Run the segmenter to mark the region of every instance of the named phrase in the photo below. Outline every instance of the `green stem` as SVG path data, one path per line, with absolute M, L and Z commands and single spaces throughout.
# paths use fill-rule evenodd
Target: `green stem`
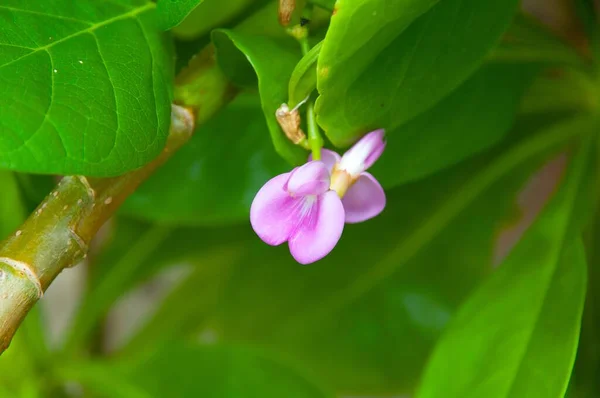
M 312 153 L 313 160 L 321 160 L 321 149 L 324 145 L 324 141 L 321 135 L 314 110 L 314 102 L 310 99 L 307 101 L 306 116 L 308 139 L 308 146 Z M 305 26 L 300 29 L 303 29 L 303 34 L 295 35 L 296 38 L 300 45 L 303 56 L 306 56 L 311 50 L 308 38 L 308 27 Z M 307 4 L 303 11 L 302 17 L 309 21 L 312 16 L 313 10 L 312 5 Z
M 24 318 L 55 278 L 63 269 L 74 266 L 86 256 L 90 242 L 102 225 L 111 217 L 130 194 L 177 150 L 190 139 L 196 125 L 206 120 L 231 99 L 235 93 L 216 64 L 212 55 L 212 47 L 208 47 L 176 78 L 175 101 L 178 105 L 172 105 L 171 127 L 165 148 L 157 158 L 141 168 L 118 177 L 101 179 L 78 176 L 67 176 L 62 179 L 54 191 L 50 193 L 19 229 L 0 245 L 0 354 L 7 348 L 16 330 Z
M 309 100 L 307 106 L 307 119 L 308 141 L 314 160 L 321 160 L 321 149 L 323 146 L 324 142 L 319 130 L 314 111 L 314 105 L 312 100 Z

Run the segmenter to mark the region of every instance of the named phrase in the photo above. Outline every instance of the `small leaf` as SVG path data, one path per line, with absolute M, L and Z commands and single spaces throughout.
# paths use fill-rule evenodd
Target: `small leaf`
M 417 398 L 438 397 L 441 390 L 447 398 L 482 397 L 530 397 L 559 398 L 565 394 L 575 356 L 586 289 L 586 263 L 585 254 L 574 219 L 576 199 L 587 163 L 590 143 L 582 145 L 561 188 L 539 218 L 496 272 L 461 308 L 435 350 L 424 376 Z
M 180 24 L 198 5 L 202 4 L 204 0 L 157 0 L 157 10 L 159 17 L 159 24 L 162 29 L 167 30 L 172 28 Z
M 294 69 L 290 78 L 289 85 L 289 100 L 288 104 L 290 108 L 292 108 L 309 96 L 316 88 L 317 75 L 316 74 L 317 62 L 323 42 L 321 41 L 310 50 L 298 63 Z
M 316 104 L 317 120 L 335 146 L 347 145 L 361 135 L 376 128 L 392 129 L 406 122 L 432 106 L 453 90 L 475 71 L 491 48 L 495 46 L 512 19 L 517 4 L 516 0 L 481 1 L 477 0 L 445 0 L 439 2 L 423 15 L 417 17 L 436 2 L 430 1 L 339 0 L 325 39 L 319 60 L 317 85 L 320 95 Z
M 267 132 L 268 128 L 257 95 L 243 95 L 203 126 L 199 130 L 186 145 L 152 176 L 127 200 L 122 209 L 123 213 L 147 220 L 180 225 L 230 224 L 247 220 L 249 215 L 249 209 L 255 194 L 265 182 L 274 176 L 287 171 L 289 167 L 275 152 Z M 175 189 L 165 189 L 165 187 L 178 187 Z
M 0 7 L 0 18 L 4 21 L 0 27 L 0 149 L 0 167 L 29 172 L 61 174 L 81 174 L 99 176 L 117 175 L 141 166 L 156 156 L 164 146 L 169 129 L 173 60 L 170 41 L 156 28 L 154 3 L 143 0 L 129 0 L 78 2 L 66 2 L 62 0 L 48 0 L 37 2 L 6 0 Z
M 168 397 L 279 398 L 330 398 L 334 395 L 327 392 L 317 383 L 311 381 L 304 372 L 299 372 L 294 368 L 276 360 L 257 350 L 239 346 L 204 346 L 190 343 L 172 342 L 157 350 L 138 364 L 131 366 L 129 371 L 133 380 L 137 380 L 138 384 L 153 397 Z
M 292 164 L 299 164 L 304 162 L 307 157 L 306 151 L 292 143 L 285 135 L 278 124 L 275 115 L 276 110 L 287 101 L 287 85 L 294 67 L 301 58 L 298 45 L 291 39 L 278 39 L 262 36 L 240 33 L 233 30 L 217 30 L 212 32 L 212 39 L 216 48 L 218 61 L 224 72 L 237 84 L 243 86 L 252 86 L 257 78 L 260 96 L 263 110 L 275 149 L 285 160 Z
M 387 147 L 383 155 L 371 171 L 386 188 L 418 179 L 457 163 L 462 160 L 497 144 L 511 128 L 522 95 L 531 82 L 537 68 L 524 65 L 491 64 L 482 68 L 446 98 L 430 109 L 409 122 L 387 132 Z

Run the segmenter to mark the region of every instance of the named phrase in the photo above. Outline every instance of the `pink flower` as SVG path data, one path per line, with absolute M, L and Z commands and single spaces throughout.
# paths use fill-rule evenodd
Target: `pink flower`
M 358 223 L 369 219 L 379 214 L 385 206 L 385 194 L 381 186 L 373 176 L 365 171 L 379 158 L 385 147 L 384 130 L 377 130 L 366 135 L 341 157 L 333 151 L 322 150 L 322 161 L 312 161 L 310 157 L 308 163 L 287 173 L 275 177 L 267 182 L 257 194 L 251 206 L 250 219 L 253 228 L 262 240 L 270 245 L 277 246 L 287 241 L 292 255 L 300 264 L 308 264 L 323 258 L 335 247 L 341 236 L 345 223 Z
M 257 194 L 251 206 L 250 221 L 255 231 L 263 241 L 270 245 L 276 246 L 287 241 L 292 255 L 296 261 L 302 264 L 307 264 L 321 259 L 331 251 L 340 239 L 344 225 L 344 210 L 341 200 L 334 191 L 329 190 L 330 176 L 325 163 L 318 161 L 312 161 L 288 173 L 282 174 L 268 181 Z
M 327 165 L 331 175 L 330 189 L 335 190 L 341 198 L 345 211 L 345 222 L 350 223 L 357 223 L 365 221 L 378 215 L 385 208 L 386 202 L 385 192 L 375 177 L 365 171 L 381 156 L 385 148 L 384 129 L 379 129 L 367 134 L 360 140 L 341 157 L 335 152 L 327 150 L 322 150 L 322 161 Z

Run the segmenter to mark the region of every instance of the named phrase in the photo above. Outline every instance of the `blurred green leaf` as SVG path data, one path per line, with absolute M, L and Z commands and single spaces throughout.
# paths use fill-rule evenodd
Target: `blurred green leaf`
M 267 132 L 267 128 L 257 95 L 242 95 L 207 123 L 201 126 L 189 142 L 134 193 L 123 206 L 122 212 L 144 219 L 179 225 L 198 225 L 232 223 L 248 220 L 250 206 L 254 196 L 263 184 L 272 177 L 286 171 L 290 168 L 275 152 Z
M 178 25 L 198 6 L 204 2 L 204 0 L 157 0 L 157 11 L 159 18 L 159 24 L 162 29 L 167 30 L 172 28 Z
M 242 12 L 255 3 L 259 2 L 259 0 L 232 0 L 228 1 L 226 6 L 224 6 L 222 0 L 195 0 L 199 5 L 177 26 L 173 30 L 173 34 L 178 37 L 183 39 L 188 40 L 207 34 L 212 29 L 216 27 L 221 27 Z
M 417 398 L 438 397 L 442 390 L 445 397 L 531 397 L 558 398 L 564 396 L 570 376 L 577 346 L 586 287 L 586 258 L 577 225 L 573 220 L 576 199 L 589 157 L 589 142 L 587 139 L 572 162 L 571 169 L 560 189 L 546 209 L 494 275 L 463 305 L 436 348 L 428 365 Z
M 238 243 L 207 250 L 201 258 L 191 259 L 187 256 L 187 262 L 192 262 L 195 266 L 188 277 L 177 286 L 173 290 L 158 307 L 152 316 L 137 332 L 130 340 L 122 352 L 125 357 L 130 353 L 142 352 L 153 346 L 168 344 L 172 341 L 193 333 L 218 303 L 221 291 L 229 276 L 232 264 L 237 263 L 247 249 L 245 244 Z M 202 299 L 197 299 L 200 291 Z
M 0 240 L 2 240 L 17 229 L 25 219 L 26 212 L 24 204 L 22 200 L 20 190 L 14 173 L 0 169 L 0 190 L 1 194 L 0 207 Z
M 582 110 L 591 110 L 595 109 L 596 103 L 596 86 L 594 82 L 589 80 L 588 76 L 580 71 L 570 69 L 558 71 L 554 70 L 548 70 L 538 76 L 534 81 L 524 97 L 520 109 L 521 113 L 538 114 L 545 114 L 549 116 L 562 112 L 576 112 Z
M 99 176 L 117 175 L 143 165 L 157 155 L 164 146 L 169 128 L 173 61 L 170 40 L 156 29 L 154 3 L 143 0 L 125 0 L 82 2 L 51 0 L 36 2 L 5 0 L 0 8 L 0 17 L 4 21 L 0 29 L 0 81 L 0 167 L 35 173 L 80 174 Z
M 522 65 L 489 64 L 478 71 L 451 94 L 432 108 L 400 127 L 387 131 L 387 145 L 385 153 L 371 171 L 386 188 L 421 178 L 458 162 L 498 143 L 512 127 L 516 111 L 525 89 L 532 81 L 536 68 Z
M 521 13 L 517 13 L 503 40 L 493 51 L 490 55 L 490 59 L 496 61 L 524 63 L 529 62 L 541 63 L 547 65 L 568 65 L 580 70 L 587 70 L 586 60 L 574 47 L 566 42 L 547 26 L 532 16 Z
M 247 237 L 244 230 L 237 227 L 203 229 L 182 228 L 176 229 L 144 223 L 119 217 L 116 220 L 114 229 L 107 239 L 106 245 L 94 261 L 92 269 L 90 288 L 82 299 L 67 336 L 64 348 L 64 352 L 73 353 L 81 348 L 107 313 L 112 305 L 129 290 L 152 277 L 165 268 L 182 262 L 195 264 L 204 262 L 207 256 L 213 255 L 211 250 L 230 250 L 233 245 L 244 241 Z
M 153 398 L 152 394 L 148 394 L 142 386 L 138 386 L 135 382 L 131 380 L 125 372 L 120 368 L 112 364 L 100 362 L 87 362 L 82 360 L 79 361 L 59 363 L 52 369 L 55 375 L 61 382 L 75 382 L 89 393 L 86 395 L 95 398 Z
M 377 128 L 394 128 L 406 122 L 432 106 L 453 90 L 475 71 L 491 48 L 496 44 L 512 19 L 518 2 L 514 0 L 481 1 L 477 0 L 445 0 L 439 2 L 423 15 L 416 17 L 437 2 L 431 0 L 392 2 L 381 0 L 358 1 L 347 0 L 338 2 L 319 58 L 317 87 L 320 94 L 316 104 L 317 120 L 335 146 L 347 145 L 364 133 Z
M 557 128 L 542 132 L 516 145 L 507 152 L 499 148 L 497 152 L 485 154 L 417 183 L 413 183 L 388 191 L 388 207 L 380 217 L 363 224 L 348 226 L 337 248 L 321 262 L 308 267 L 301 267 L 292 260 L 285 246 L 273 248 L 263 244 L 246 226 L 246 242 L 221 247 L 228 255 L 215 253 L 217 261 L 205 255 L 199 261 L 189 260 L 205 271 L 197 270 L 178 288 L 173 291 L 163 306 L 124 351 L 125 356 L 149 346 L 165 344 L 176 336 L 192 336 L 203 330 L 211 331 L 220 340 L 259 343 L 289 354 L 321 374 L 337 388 L 350 393 L 385 393 L 408 392 L 413 388 L 431 348 L 455 309 L 472 289 L 493 270 L 492 263 L 499 256 L 493 245 L 504 220 L 514 212 L 515 195 L 532 173 L 557 145 L 589 126 L 589 119 L 565 122 Z M 207 251 L 190 247 L 187 256 Z M 186 308 L 194 312 L 176 311 L 169 313 L 168 308 Z M 172 329 L 160 323 L 161 319 L 170 319 Z M 201 235 L 197 235 L 197 244 L 204 243 Z
M 300 59 L 300 51 L 298 45 L 291 38 L 285 39 L 279 39 L 262 36 L 240 33 L 233 30 L 215 30 L 211 36 L 216 48 L 218 61 L 224 72 L 237 84 L 243 86 L 253 86 L 258 78 L 258 86 L 263 110 L 275 149 L 285 160 L 292 164 L 299 164 L 305 162 L 307 155 L 306 151 L 292 143 L 285 135 L 279 126 L 275 117 L 275 113 L 282 103 L 287 102 L 288 90 L 288 82 L 295 66 Z
M 189 343 L 173 342 L 156 350 L 153 354 L 131 367 L 131 377 L 146 391 L 153 397 L 165 397 L 256 398 L 328 398 L 334 396 L 312 380 L 309 375 L 293 366 L 269 356 L 257 350 L 240 346 L 205 346 Z
M 27 210 L 27 213 L 32 213 L 43 200 L 55 187 L 57 182 L 55 177 L 50 175 L 40 175 L 20 173 L 15 173 L 15 176 L 19 184 L 20 189 L 22 193 L 23 201 Z
M 0 362 L 0 396 L 7 397 L 42 397 L 45 380 L 48 376 L 49 352 L 46 345 L 44 331 L 42 323 L 40 307 L 36 306 L 30 311 L 17 331 L 9 347 L 2 355 Z M 10 393 L 5 393 L 2 389 L 6 389 Z

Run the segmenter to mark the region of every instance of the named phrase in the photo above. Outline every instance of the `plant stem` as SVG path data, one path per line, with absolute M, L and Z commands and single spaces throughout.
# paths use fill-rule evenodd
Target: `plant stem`
M 102 225 L 110 218 L 129 195 L 178 149 L 190 139 L 196 125 L 205 121 L 235 96 L 235 92 L 214 61 L 213 50 L 210 45 L 198 55 L 176 79 L 175 103 L 172 107 L 171 126 L 166 145 L 158 157 L 141 168 L 118 177 L 101 179 L 78 176 L 65 176 L 21 227 L 0 245 L 0 354 L 7 348 L 16 330 L 26 315 L 61 271 L 77 264 L 86 256 L 90 242 Z
M 314 105 L 312 100 L 308 100 L 307 109 L 306 113 L 307 117 L 307 122 L 308 142 L 312 152 L 313 160 L 321 160 L 321 149 L 323 146 L 323 139 L 319 131 L 314 111 Z
M 321 160 L 321 149 L 324 143 L 319 127 L 316 120 L 316 116 L 314 110 L 314 102 L 310 97 L 307 101 L 306 116 L 308 139 L 308 146 L 312 153 L 313 160 Z M 296 34 L 292 34 L 299 43 L 302 51 L 302 55 L 305 56 L 310 52 L 310 45 L 308 39 L 308 26 L 304 26 L 300 27 L 296 27 Z M 313 7 L 308 3 L 303 11 L 303 17 L 309 22 L 312 15 Z

